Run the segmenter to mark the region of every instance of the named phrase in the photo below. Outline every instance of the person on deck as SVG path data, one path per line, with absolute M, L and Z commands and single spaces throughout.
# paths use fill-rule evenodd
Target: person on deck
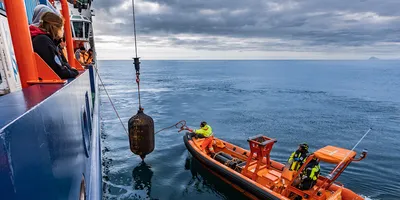
M 86 52 L 86 51 L 85 47 L 80 47 L 77 51 L 76 49 L 75 56 L 75 57 L 82 66 L 85 66 L 84 56 Z
M 308 155 L 308 144 L 304 143 L 302 144 L 300 144 L 298 149 L 294 152 L 291 155 L 288 160 L 289 168 L 292 171 L 298 171 L 305 161 Z
M 89 65 L 93 63 L 93 50 L 91 49 L 90 48 L 84 56 L 85 65 Z
M 46 62 L 61 79 L 75 78 L 79 73 L 75 68 L 71 68 L 67 63 L 63 62 L 58 50 L 58 44 L 60 40 L 64 34 L 64 20 L 58 15 L 52 12 L 47 12 L 43 14 L 42 13 L 40 22 L 39 27 L 31 26 L 29 27 L 32 39 L 33 48 L 36 53 Z
M 197 138 L 205 138 L 201 146 L 202 150 L 204 151 L 207 146 L 209 150 L 212 156 L 213 155 L 215 154 L 213 146 L 213 134 L 211 126 L 209 125 L 204 121 L 200 123 L 200 129 L 195 130 L 189 129 L 190 132 Z
M 308 190 L 312 188 L 316 183 L 318 179 L 320 172 L 320 166 L 317 157 L 314 157 L 307 165 L 303 171 L 301 175 L 301 181 L 299 185 L 299 189 L 302 190 Z
M 38 27 L 39 27 L 40 23 L 40 20 L 43 14 L 47 12 L 52 12 L 58 15 L 59 16 L 61 16 L 59 12 L 55 9 L 53 7 L 42 4 L 38 4 L 34 9 L 34 12 L 32 17 L 32 21 L 31 25 Z

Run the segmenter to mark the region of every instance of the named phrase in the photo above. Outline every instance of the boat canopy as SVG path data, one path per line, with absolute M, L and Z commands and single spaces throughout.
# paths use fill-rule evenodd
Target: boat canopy
M 344 162 L 346 162 L 352 159 L 356 156 L 356 153 L 357 152 L 346 149 L 333 146 L 327 146 L 318 150 L 314 153 L 316 157 L 325 162 L 334 164 L 338 164 L 344 160 Z

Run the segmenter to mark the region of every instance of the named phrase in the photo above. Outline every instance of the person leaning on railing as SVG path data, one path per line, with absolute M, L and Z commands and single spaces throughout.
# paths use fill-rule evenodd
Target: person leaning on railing
M 60 41 L 64 34 L 64 26 L 63 28 L 64 20 L 60 16 L 52 12 L 47 12 L 42 14 L 40 19 L 41 19 L 38 27 L 30 26 L 30 29 L 34 51 L 49 65 L 60 78 L 65 79 L 71 78 L 75 78 L 79 73 L 75 68 L 71 68 L 68 63 L 64 62 L 60 55 L 57 47 Z

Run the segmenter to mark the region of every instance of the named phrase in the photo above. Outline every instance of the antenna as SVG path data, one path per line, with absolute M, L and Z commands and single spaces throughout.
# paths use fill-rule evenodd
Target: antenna
M 337 168 L 338 170 L 343 163 L 345 159 L 346 160 L 349 155 L 358 145 L 367 135 L 372 129 L 373 128 L 369 128 L 366 132 L 361 138 L 353 147 L 342 160 L 337 166 L 327 177 L 329 179 L 330 179 L 334 176 L 333 175 L 337 170 Z

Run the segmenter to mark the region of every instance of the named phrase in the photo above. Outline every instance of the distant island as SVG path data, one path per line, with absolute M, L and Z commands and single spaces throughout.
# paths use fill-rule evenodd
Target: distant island
M 378 58 L 373 56 L 368 59 L 369 60 L 381 60 Z

